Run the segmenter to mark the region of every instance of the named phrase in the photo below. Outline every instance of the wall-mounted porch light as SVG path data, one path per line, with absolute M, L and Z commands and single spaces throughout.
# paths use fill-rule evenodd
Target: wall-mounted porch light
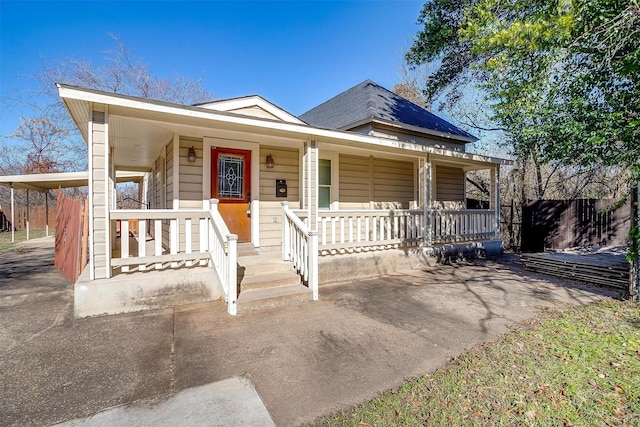
M 194 146 L 193 146 L 189 148 L 188 153 L 188 162 L 196 162 L 196 152 L 194 148 Z
M 274 160 L 271 154 L 268 154 L 266 158 L 266 164 L 267 168 L 274 168 L 275 162 L 274 164 Z

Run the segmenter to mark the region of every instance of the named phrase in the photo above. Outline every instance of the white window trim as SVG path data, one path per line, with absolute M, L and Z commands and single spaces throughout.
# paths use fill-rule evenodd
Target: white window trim
M 330 205 L 329 210 L 339 210 L 339 152 L 321 151 L 319 154 L 319 160 L 331 160 L 331 168 Z M 317 192 L 319 193 L 319 180 Z M 319 207 L 317 208 L 325 210 Z

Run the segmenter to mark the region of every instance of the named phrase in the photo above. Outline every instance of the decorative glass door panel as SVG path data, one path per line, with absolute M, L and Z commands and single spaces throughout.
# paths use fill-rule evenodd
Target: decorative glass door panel
M 229 229 L 232 233 L 237 234 L 239 242 L 247 242 L 251 241 L 250 188 L 250 169 L 251 151 L 221 148 L 213 148 L 211 154 L 211 197 L 219 200 L 219 210 Z
M 218 156 L 218 197 L 221 199 L 239 199 L 244 200 L 245 196 L 244 185 L 244 156 L 222 154 Z

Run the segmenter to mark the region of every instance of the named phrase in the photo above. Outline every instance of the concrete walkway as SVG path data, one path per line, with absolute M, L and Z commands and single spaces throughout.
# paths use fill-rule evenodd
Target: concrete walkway
M 174 424 L 190 424 L 191 417 L 204 416 L 209 426 L 222 418 L 220 411 L 200 413 L 195 405 L 181 406 L 182 396 L 207 396 L 203 389 L 215 394 L 216 383 L 238 377 L 254 387 L 275 425 L 297 425 L 376 396 L 379 391 L 399 386 L 405 378 L 432 372 L 464 350 L 508 331 L 508 326 L 535 315 L 541 307 L 561 307 L 567 304 L 586 304 L 604 296 L 606 292 L 525 272 L 512 256 L 468 265 L 444 266 L 320 288 L 321 301 L 230 317 L 220 301 L 151 312 L 73 320 L 71 285 L 53 270 L 52 244 L 47 248 L 22 248 L 20 253 L 0 252 L 0 373 L 0 418 L 5 425 L 49 424 L 89 417 L 107 408 L 122 407 L 111 411 L 143 418 L 126 418 L 125 424 L 143 424 L 159 414 L 154 410 L 137 410 L 149 406 L 148 399 L 178 400 L 177 406 L 170 406 Z M 29 263 L 36 256 L 39 271 L 12 278 L 17 258 Z M 51 259 L 48 265 L 42 257 L 47 250 Z
M 88 418 L 72 420 L 55 425 L 59 427 L 101 427 L 124 426 L 151 427 L 170 427 L 182 425 L 193 427 L 216 427 L 239 426 L 270 427 L 275 425 L 252 384 L 247 380 L 239 378 L 232 378 L 215 383 L 183 390 L 171 395 L 152 398 L 129 405 L 108 409 Z

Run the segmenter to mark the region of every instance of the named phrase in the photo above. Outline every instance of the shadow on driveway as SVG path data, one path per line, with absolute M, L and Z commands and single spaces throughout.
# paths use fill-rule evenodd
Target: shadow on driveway
M 277 425 L 296 425 L 374 397 L 379 391 L 399 386 L 407 378 L 432 372 L 466 349 L 507 332 L 511 324 L 536 315 L 540 308 L 591 303 L 607 294 L 603 290 L 578 286 L 522 271 L 511 258 L 496 261 L 481 261 L 471 264 L 445 265 L 423 271 L 417 270 L 371 279 L 320 287 L 320 301 L 229 317 L 221 301 L 142 313 L 73 320 L 71 287 L 60 288 L 53 284 L 39 283 L 41 298 L 16 298 L 20 281 L 33 281 L 28 268 L 16 277 L 1 277 L 0 371 L 4 374 L 0 393 L 0 412 L 6 425 L 47 424 L 90 415 L 103 409 L 235 377 L 250 379 Z

